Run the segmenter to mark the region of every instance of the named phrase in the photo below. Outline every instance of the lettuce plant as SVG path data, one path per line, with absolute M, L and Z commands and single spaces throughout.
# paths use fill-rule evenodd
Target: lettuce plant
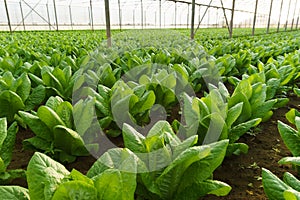
M 26 147 L 37 149 L 45 152 L 53 156 L 62 161 L 71 162 L 75 160 L 76 156 L 84 156 L 89 155 L 84 145 L 84 142 L 82 138 L 75 130 L 73 119 L 73 109 L 72 105 L 68 102 L 63 100 L 59 97 L 50 97 L 44 106 L 40 106 L 36 112 L 28 113 L 29 112 L 20 111 L 19 114 L 22 118 L 25 124 L 35 133 L 35 137 L 24 140 L 23 142 Z
M 95 163 L 86 176 L 74 169 L 70 172 L 62 165 L 44 154 L 36 152 L 31 159 L 28 165 L 26 174 L 28 185 L 28 189 L 17 186 L 0 186 L 0 198 L 3 199 L 49 200 L 72 199 L 82 199 L 91 200 L 106 199 L 127 200 L 134 199 L 134 194 L 136 187 L 136 174 L 127 172 L 117 164 L 125 164 L 131 167 L 132 171 L 137 165 L 137 160 L 132 152 L 126 149 L 112 149 L 107 152 Z M 102 163 L 112 163 L 115 167 L 111 166 L 107 166 Z
M 44 100 L 45 96 L 45 88 L 42 86 L 38 86 L 34 88 L 31 88 L 31 82 L 26 73 L 22 73 L 18 78 L 13 77 L 12 72 L 5 72 L 0 78 L 0 117 L 6 117 L 9 123 L 13 122 L 15 114 L 20 110 L 29 110 L 33 109 L 37 106 Z
M 225 86 L 221 83 L 219 83 L 218 88 L 214 86 L 210 85 L 211 91 L 204 97 L 200 98 L 192 98 L 185 96 L 183 115 L 185 119 L 192 119 L 188 121 L 187 120 L 185 125 L 181 125 L 187 134 L 192 130 L 188 130 L 191 129 L 197 128 L 196 133 L 197 131 L 199 137 L 198 144 L 208 144 L 212 142 L 225 139 L 229 139 L 229 145 L 227 151 L 227 155 L 245 153 L 247 152 L 248 148 L 247 144 L 238 143 L 234 143 L 251 128 L 256 126 L 261 122 L 261 118 L 259 116 L 251 115 L 253 114 L 249 100 L 244 93 L 245 91 L 249 93 L 248 89 L 253 89 L 250 87 L 245 87 L 241 85 L 235 89 L 234 93 L 230 95 Z M 198 125 L 194 124 L 198 121 Z M 195 132 L 195 130 L 191 131 Z
M 278 121 L 278 129 L 282 139 L 284 143 L 292 154 L 294 156 L 292 157 L 286 157 L 282 158 L 279 162 L 281 164 L 292 164 L 296 166 L 297 166 L 298 172 L 299 174 L 300 166 L 300 116 L 300 112 L 295 109 L 291 109 L 286 115 L 286 117 L 290 123 L 294 125 L 295 128 L 292 127 L 280 121 Z
M 228 140 L 225 140 L 207 145 L 192 147 L 197 141 L 197 136 L 192 136 L 181 142 L 181 141 L 174 133 L 168 122 L 164 121 L 159 121 L 151 128 L 146 137 L 127 124 L 124 125 L 123 130 L 124 145 L 136 154 L 143 163 L 143 168 L 139 168 L 139 173 L 137 179 L 137 194 L 140 199 L 146 198 L 147 199 L 197 199 L 208 194 L 213 194 L 219 196 L 224 196 L 228 194 L 231 189 L 229 185 L 212 179 L 213 172 L 221 163 L 225 155 L 228 142 Z

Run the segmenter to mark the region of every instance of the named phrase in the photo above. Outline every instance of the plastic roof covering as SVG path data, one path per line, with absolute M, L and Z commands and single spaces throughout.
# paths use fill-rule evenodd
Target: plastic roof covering
M 22 21 L 19 2 L 21 2 L 24 16 L 28 16 L 24 20 L 26 24 L 47 24 L 47 11 L 46 6 L 48 3 L 49 17 L 52 24 L 55 22 L 55 18 L 53 4 L 53 0 L 7 0 L 11 21 L 11 23 L 19 26 Z M 70 24 L 70 18 L 69 5 L 72 10 L 72 20 L 74 24 L 87 24 L 91 23 L 90 17 L 90 0 L 55 0 L 57 8 L 57 12 L 59 24 Z M 122 13 L 122 24 L 135 24 L 139 25 L 141 22 L 141 0 L 120 0 Z M 241 24 L 251 24 L 253 20 L 253 15 L 255 8 L 255 0 L 236 0 L 235 6 L 235 10 L 242 10 L 248 12 L 235 12 L 234 22 L 236 25 Z M 144 23 L 151 25 L 159 25 L 159 0 L 143 0 Z M 284 0 L 281 19 L 281 25 L 285 23 L 288 16 L 288 21 L 292 21 L 294 11 L 296 19 L 299 15 L 300 0 L 291 0 L 290 12 L 288 13 L 289 0 Z M 175 3 L 171 1 L 162 0 L 162 24 L 175 24 Z M 93 8 L 93 18 L 94 24 L 105 24 L 104 5 L 104 0 L 92 0 Z M 223 11 L 219 9 L 210 8 L 202 23 L 211 24 L 224 23 L 224 18 Z M 268 16 L 271 0 L 259 0 L 257 14 L 258 12 L 258 24 L 266 24 Z M 187 24 L 188 10 L 192 7 L 187 4 L 177 2 L 176 24 Z M 109 0 L 110 4 L 111 18 L 112 25 L 119 25 L 118 0 Z M 273 5 L 271 19 L 271 24 L 277 24 L 280 11 L 281 0 L 273 0 Z M 0 1 L 0 24 L 7 24 L 7 20 L 4 5 L 4 1 Z M 221 7 L 221 0 L 196 0 L 197 4 L 208 4 L 212 1 L 211 5 Z M 196 9 L 196 23 L 200 20 L 206 8 L 197 6 Z M 231 9 L 232 5 L 232 0 L 222 0 L 225 8 Z M 231 12 L 227 9 L 226 14 L 229 21 Z M 37 13 L 31 11 L 30 7 L 34 7 Z M 190 3 L 192 0 L 181 0 Z

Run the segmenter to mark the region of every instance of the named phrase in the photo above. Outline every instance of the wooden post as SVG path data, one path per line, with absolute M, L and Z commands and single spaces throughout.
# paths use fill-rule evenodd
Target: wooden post
M 232 38 L 233 32 L 233 22 L 234 14 L 235 4 L 235 0 L 233 0 L 232 5 L 231 16 L 230 29 L 229 38 Z
M 270 8 L 269 12 L 268 21 L 266 34 L 267 33 L 268 35 L 270 26 L 271 16 L 272 10 L 273 0 L 271 0 Z
M 54 8 L 55 15 L 56 25 L 56 29 L 58 32 L 58 20 L 57 15 L 56 2 L 57 1 L 53 0 Z
M 111 45 L 111 30 L 110 17 L 109 2 L 109 0 L 104 0 L 105 2 L 105 7 L 106 23 L 106 29 L 107 43 L 108 47 L 111 47 L 112 43 Z
M 10 32 L 11 33 L 12 33 L 12 29 L 10 19 L 9 13 L 8 9 L 7 2 L 8 1 L 4 0 L 6 12 L 8 23 L 9 28 Z
M 191 26 L 191 38 L 193 41 L 194 37 L 194 30 L 195 16 L 195 0 L 192 0 L 192 11 Z
M 20 9 L 22 20 L 23 27 L 24 31 L 26 30 L 25 26 L 24 17 L 22 5 L 21 1 L 19 2 L 20 8 Z

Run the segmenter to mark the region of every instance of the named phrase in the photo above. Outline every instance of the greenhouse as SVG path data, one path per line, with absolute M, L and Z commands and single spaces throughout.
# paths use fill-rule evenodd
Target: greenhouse
M 0 199 L 7 200 L 171 200 L 199 200 L 234 199 L 291 200 L 300 199 L 300 1 L 296 0 L 110 0 L 2 0 L 0 4 Z

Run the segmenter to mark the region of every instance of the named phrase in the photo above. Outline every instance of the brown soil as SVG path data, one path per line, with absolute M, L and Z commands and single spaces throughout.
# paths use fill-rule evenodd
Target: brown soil
M 8 166 L 8 170 L 13 169 L 22 169 L 26 170 L 28 163 L 30 159 L 34 153 L 33 151 L 23 150 L 22 141 L 29 138 L 33 137 L 34 135 L 31 131 L 20 128 L 17 134 L 15 143 L 15 147 L 13 151 L 12 158 L 10 165 Z M 27 187 L 27 181 L 21 178 L 19 178 L 14 180 L 11 183 L 11 185 L 19 185 L 25 187 Z
M 233 200 L 241 199 L 250 200 L 248 199 L 263 200 L 267 199 L 262 188 L 261 175 L 261 168 L 263 167 L 268 169 L 281 178 L 284 172 L 287 171 L 296 174 L 296 173 L 291 166 L 284 165 L 280 165 L 277 163 L 282 157 L 289 156 L 290 153 L 283 143 L 277 129 L 277 120 L 280 120 L 286 123 L 285 114 L 291 108 L 296 108 L 300 109 L 300 99 L 292 96 L 288 105 L 275 111 L 272 118 L 255 129 L 251 134 L 247 134 L 242 137 L 239 142 L 243 142 L 249 145 L 249 150 L 248 154 L 238 156 L 234 156 L 226 158 L 220 167 L 214 172 L 214 179 L 228 183 L 233 189 L 227 197 L 218 197 L 209 195 L 202 199 L 208 200 L 225 199 L 223 200 L 235 199 Z M 22 150 L 22 141 L 33 136 L 31 132 L 22 129 L 18 132 L 15 149 L 13 153 L 13 158 L 9 169 L 26 169 L 28 162 L 33 154 L 33 152 Z M 95 158 L 91 157 L 79 157 L 74 163 L 66 165 L 66 168 L 70 170 L 74 168 L 85 174 L 95 161 Z M 12 184 L 26 187 L 26 181 L 21 179 L 13 180 Z

